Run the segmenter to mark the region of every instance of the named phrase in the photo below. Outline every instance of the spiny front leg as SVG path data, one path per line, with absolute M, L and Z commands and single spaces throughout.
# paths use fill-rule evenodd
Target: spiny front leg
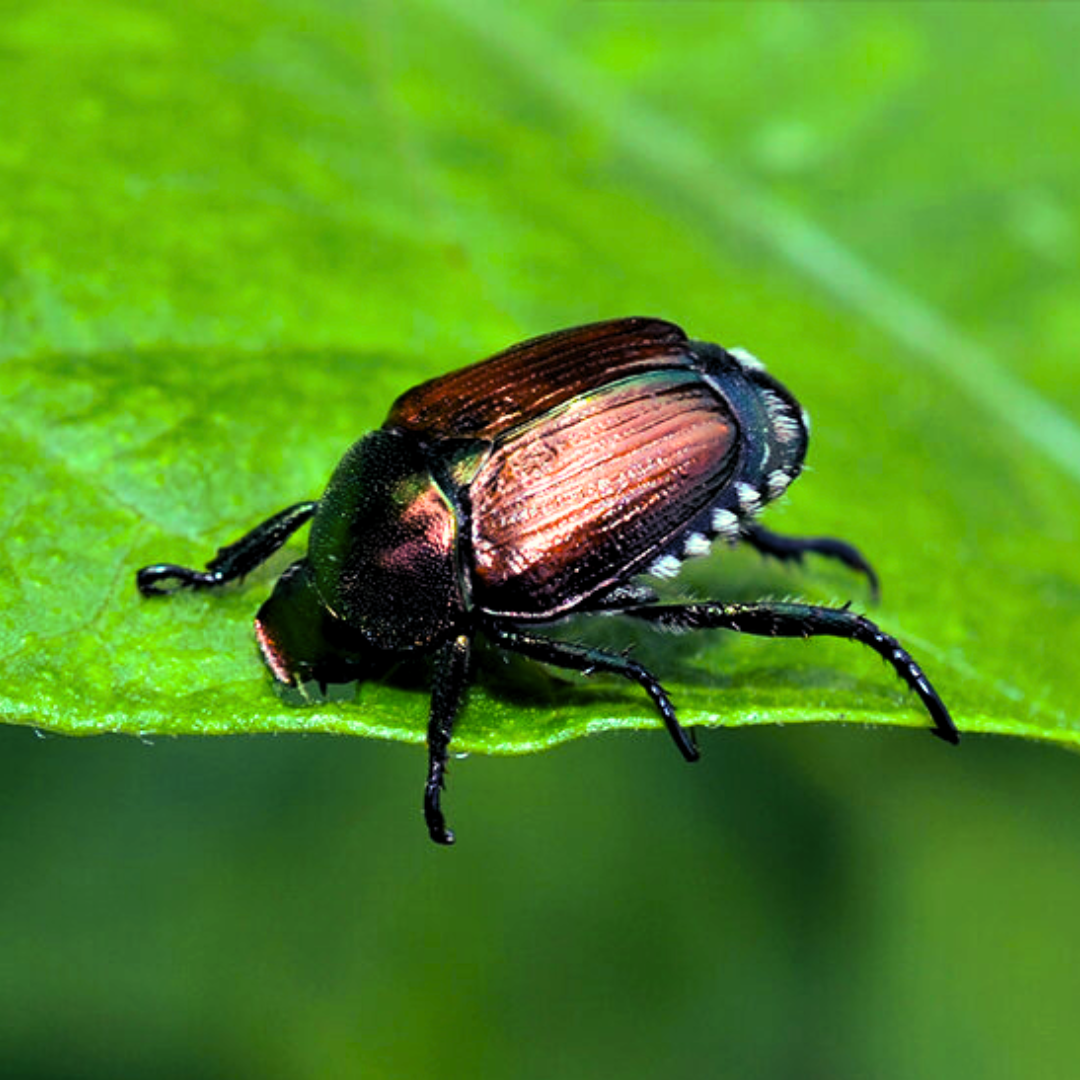
M 220 549 L 203 571 L 171 564 L 157 564 L 140 569 L 136 574 L 137 587 L 144 596 L 166 595 L 180 588 L 206 588 L 219 586 L 242 577 L 263 563 L 283 545 L 289 537 L 312 517 L 319 504 L 314 501 L 295 504 L 266 520 L 235 542 Z M 175 582 L 170 588 L 162 583 Z

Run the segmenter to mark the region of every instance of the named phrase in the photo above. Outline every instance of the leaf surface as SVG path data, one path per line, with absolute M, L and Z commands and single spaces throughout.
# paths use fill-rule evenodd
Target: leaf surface
M 341 454 L 408 386 L 541 331 L 627 313 L 665 316 L 698 337 L 749 347 L 798 395 L 815 420 L 809 471 L 765 523 L 789 534 L 838 534 L 863 548 L 883 577 L 883 604 L 870 614 L 912 649 L 965 729 L 1078 742 L 1080 419 L 1077 175 L 1080 123 L 1058 100 L 1080 100 L 1077 72 L 1065 46 L 1077 20 L 1065 6 L 1002 10 L 1000 34 L 952 36 L 948 7 L 860 10 L 685 5 L 516 8 L 490 4 L 318 5 L 143 5 L 133 10 L 79 2 L 65 7 L 64 26 L 37 7 L 19 7 L 0 29 L 7 60 L 0 182 L 0 455 L 6 479 L 0 541 L 0 717 L 68 734 L 335 731 L 421 742 L 428 708 L 422 672 L 363 686 L 357 700 L 298 710 L 274 697 L 252 644 L 251 617 L 302 540 L 237 588 L 149 603 L 134 591 L 134 569 L 155 561 L 202 565 L 218 548 L 288 503 L 317 496 Z M 845 643 L 761 641 L 718 634 L 663 639 L 607 621 L 569 631 L 619 648 L 629 643 L 667 685 L 687 725 L 837 721 L 926 725 L 917 703 L 876 659 Z M 569 679 L 487 657 L 454 742 L 459 750 L 520 753 L 600 730 L 658 724 L 637 687 Z M 680 584 L 689 595 L 737 599 L 791 595 L 867 606 L 863 583 L 819 559 L 789 570 L 736 551 L 689 567 Z M 1015 47 L 1037 40 L 1043 82 L 1024 86 Z

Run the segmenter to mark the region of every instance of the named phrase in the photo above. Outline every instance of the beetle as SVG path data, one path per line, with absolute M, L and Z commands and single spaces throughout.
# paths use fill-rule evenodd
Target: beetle
M 500 649 L 587 674 L 605 671 L 638 683 L 650 698 L 684 759 L 694 761 L 699 751 L 657 677 L 629 656 L 545 636 L 537 629 L 580 613 L 617 613 L 672 632 L 716 628 L 772 637 L 834 636 L 862 643 L 881 655 L 921 700 L 939 737 L 955 745 L 960 736 L 943 701 L 913 658 L 897 640 L 851 609 L 778 601 L 665 603 L 645 578 L 674 578 L 685 558 L 707 554 L 713 541 L 748 544 L 764 555 L 800 563 L 807 552 L 830 557 L 865 575 L 875 595 L 878 578 L 859 550 L 842 540 L 777 536 L 754 521 L 764 505 L 780 497 L 804 467 L 809 421 L 795 399 L 749 352 L 691 339 L 670 321 L 638 317 L 601 322 L 543 335 L 409 390 L 395 401 L 384 424 L 349 448 L 320 499 L 290 506 L 218 552 L 203 571 L 162 563 L 138 570 L 137 587 L 146 596 L 225 585 L 261 565 L 310 519 L 308 553 L 284 572 L 254 620 L 258 646 L 276 684 L 309 699 L 327 686 L 357 680 L 403 652 L 431 653 L 434 658 L 423 810 L 432 841 L 453 844 L 441 806 L 450 740 L 468 683 L 474 639 L 481 634 Z

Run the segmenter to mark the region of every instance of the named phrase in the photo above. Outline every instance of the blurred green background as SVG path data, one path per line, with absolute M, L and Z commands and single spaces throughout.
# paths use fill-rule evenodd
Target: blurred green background
M 141 635 L 129 570 L 161 553 L 161 534 L 184 538 L 193 557 L 252 512 L 306 496 L 344 434 L 376 424 L 391 394 L 419 378 L 555 326 L 633 312 L 671 316 L 699 335 L 753 348 L 807 403 L 816 421 L 812 468 L 772 523 L 789 531 L 841 531 L 870 549 L 885 579 L 883 619 L 937 668 L 960 721 L 1075 740 L 1080 578 L 1077 568 L 1080 291 L 1080 6 L 1027 4 L 409 3 L 4 4 L 0 30 L 0 389 L 7 399 L 0 451 L 9 478 L 0 573 L 5 702 L 87 701 L 109 709 L 110 634 Z M 832 726 L 703 731 L 704 761 L 687 769 L 660 733 L 614 734 L 523 758 L 472 757 L 454 764 L 449 805 L 461 842 L 448 852 L 428 843 L 417 812 L 424 757 L 415 746 L 323 736 L 71 740 L 0 727 L 0 1075 L 13 1078 L 430 1076 L 1073 1077 L 1080 1061 L 1080 765 L 1072 753 L 1015 740 L 970 738 L 954 753 L 922 733 Z M 855 700 L 849 665 L 873 686 L 890 675 L 826 645 L 811 663 L 818 712 Z M 738 644 L 731 664 L 782 702 L 802 701 L 803 674 L 784 690 L 785 646 Z M 109 592 L 76 639 L 48 603 L 105 575 Z M 802 576 L 762 570 L 767 589 L 851 592 L 848 578 L 818 565 Z M 165 485 L 139 424 L 168 415 L 178 413 Z M 94 473 L 111 498 L 91 507 L 102 546 L 88 549 L 81 483 Z M 119 474 L 158 526 L 152 536 L 117 494 Z M 364 378 L 328 391 L 318 379 L 352 365 Z M 236 593 L 217 610 L 251 613 L 253 593 Z M 127 672 L 160 658 L 156 645 L 127 658 Z M 721 687 L 704 683 L 692 702 L 701 711 Z M 170 679 L 184 669 L 181 645 L 168 655 Z M 48 545 L 30 524 L 58 523 Z

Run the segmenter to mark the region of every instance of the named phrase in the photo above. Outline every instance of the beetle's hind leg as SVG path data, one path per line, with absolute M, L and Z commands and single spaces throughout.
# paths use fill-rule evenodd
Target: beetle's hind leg
M 666 728 L 686 761 L 698 761 L 699 753 L 692 734 L 679 723 L 671 700 L 657 679 L 643 666 L 625 656 L 610 653 L 598 648 L 546 638 L 521 630 L 495 625 L 485 626 L 485 632 L 496 645 L 538 661 L 578 671 L 588 675 L 599 671 L 616 674 L 636 682 L 647 692 L 660 713 Z
M 807 538 L 785 537 L 767 529 L 756 523 L 744 527 L 742 538 L 763 555 L 773 557 L 781 561 L 792 561 L 801 564 L 806 553 L 812 553 L 835 559 L 851 569 L 864 574 L 868 580 L 872 600 L 876 602 L 880 595 L 880 586 L 876 572 L 858 549 L 847 542 L 827 537 Z
M 220 549 L 203 571 L 170 564 L 157 564 L 139 569 L 136 576 L 138 589 L 144 596 L 165 595 L 179 588 L 205 588 L 219 586 L 242 577 L 263 563 L 283 545 L 289 537 L 312 517 L 318 505 L 314 500 L 297 504 L 282 511 L 262 523 L 233 543 Z
M 441 794 L 444 787 L 449 744 L 452 734 L 454 722 L 459 711 L 468 684 L 472 641 L 462 633 L 444 645 L 436 655 L 436 661 L 428 733 L 429 764 L 424 796 L 424 815 L 431 839 L 440 844 L 449 845 L 455 842 L 454 832 L 447 828 L 441 806 Z
M 845 608 L 836 609 L 798 603 L 765 602 L 750 604 L 730 604 L 707 602 L 672 605 L 648 605 L 624 610 L 624 614 L 651 622 L 661 628 L 676 631 L 704 629 L 725 629 L 767 637 L 793 637 L 832 636 L 860 642 L 878 653 L 919 697 L 932 719 L 934 733 L 951 744 L 959 743 L 959 734 L 945 704 L 912 656 L 893 638 L 868 619 Z

